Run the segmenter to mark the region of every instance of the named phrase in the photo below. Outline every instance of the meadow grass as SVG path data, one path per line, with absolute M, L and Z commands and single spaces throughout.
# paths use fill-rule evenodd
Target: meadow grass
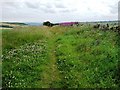
M 50 27 L 52 28 L 46 27 L 21 27 L 13 29 L 6 30 L 2 30 L 2 53 L 3 51 L 2 58 L 3 60 L 2 65 L 3 71 L 2 69 L 3 74 L 2 79 L 3 77 L 3 87 L 18 87 L 25 88 L 23 87 L 34 88 L 100 88 L 119 87 L 119 82 L 118 78 L 116 74 L 118 69 L 118 48 L 119 50 L 118 43 L 118 35 L 116 32 L 110 31 L 103 31 L 95 29 L 89 26 L 75 27 L 62 27 L 59 26 L 55 27 Z
M 116 43 L 117 38 L 115 33 L 113 32 L 105 32 L 97 30 L 95 31 L 90 28 L 85 27 L 85 28 L 82 29 L 78 31 L 72 31 L 72 34 L 67 32 L 67 35 L 66 33 L 58 38 L 57 41 L 58 45 L 56 47 L 57 63 L 59 67 L 58 67 L 61 72 L 62 75 L 64 75 L 62 82 L 63 81 L 63 87 L 77 88 L 77 87 L 81 88 L 88 87 L 86 88 L 103 87 L 117 87 L 117 85 L 115 83 L 115 77 L 116 77 L 115 73 L 117 69 L 118 57 L 118 49 Z

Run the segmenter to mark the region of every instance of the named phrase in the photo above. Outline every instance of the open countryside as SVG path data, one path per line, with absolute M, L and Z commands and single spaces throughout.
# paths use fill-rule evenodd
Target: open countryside
M 2 73 L 2 87 L 5 88 L 107 88 L 120 87 L 119 69 L 118 64 L 119 56 L 118 56 L 120 48 L 119 41 L 119 28 L 116 22 L 99 23 L 101 22 L 80 23 L 79 21 L 79 25 L 65 26 L 56 25 L 51 27 L 45 26 L 30 26 L 26 24 L 14 23 L 9 23 L 8 27 L 1 30 L 2 36 Z M 108 28 L 107 23 L 109 26 Z

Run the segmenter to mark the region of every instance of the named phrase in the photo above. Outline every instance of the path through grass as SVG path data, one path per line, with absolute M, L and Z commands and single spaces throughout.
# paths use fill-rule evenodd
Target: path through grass
M 46 32 L 48 33 L 45 33 L 48 39 L 47 42 L 48 40 L 48 48 L 47 46 L 48 50 L 48 60 L 49 60 L 47 64 L 47 68 L 44 70 L 43 77 L 43 81 L 42 79 L 43 83 L 43 86 L 41 87 L 45 88 L 52 87 L 59 88 L 60 87 L 59 83 L 61 79 L 59 74 L 59 70 L 57 68 L 56 62 L 55 47 L 55 38 L 56 40 L 55 36 L 56 37 L 54 33 L 51 31 L 53 29 L 50 29 Z
M 118 84 L 116 82 L 116 74 L 118 59 L 118 45 L 116 44 L 117 40 L 117 33 L 110 31 L 106 31 L 106 32 L 98 30 L 93 30 L 93 28 L 85 26 L 81 26 L 83 27 L 50 27 L 52 28 L 46 27 L 32 27 L 16 28 L 12 30 L 3 30 L 3 34 L 2 32 L 3 38 L 3 56 L 2 54 L 3 63 L 2 68 L 3 66 L 3 87 L 20 87 L 25 88 L 23 87 L 34 88 L 90 88 L 103 87 L 101 88 L 110 87 L 118 87 Z

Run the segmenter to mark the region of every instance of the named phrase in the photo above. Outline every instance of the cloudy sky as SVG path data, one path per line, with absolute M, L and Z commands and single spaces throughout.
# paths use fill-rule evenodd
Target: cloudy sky
M 42 22 L 48 20 L 52 22 L 56 22 L 71 21 L 91 21 L 108 20 L 117 20 L 118 18 L 118 1 L 120 0 L 0 0 L 0 5 L 1 11 L 0 9 L 1 14 L 0 15 L 1 19 L 0 20 L 5 21 L 10 21 L 27 22 Z

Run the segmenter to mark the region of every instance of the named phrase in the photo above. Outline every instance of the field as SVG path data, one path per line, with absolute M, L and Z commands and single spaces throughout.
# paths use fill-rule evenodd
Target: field
M 111 88 L 116 87 L 116 88 L 120 86 L 119 70 L 118 66 L 119 42 L 119 37 L 118 33 L 111 31 L 105 31 L 94 29 L 93 30 L 92 26 L 85 25 L 82 26 L 74 27 L 69 26 L 67 27 L 58 26 L 54 27 L 43 27 L 45 26 L 37 27 L 38 26 L 21 27 L 10 29 L 6 29 L 2 30 L 2 83 L 3 87 L 8 88 L 6 87 L 21 88 Z

